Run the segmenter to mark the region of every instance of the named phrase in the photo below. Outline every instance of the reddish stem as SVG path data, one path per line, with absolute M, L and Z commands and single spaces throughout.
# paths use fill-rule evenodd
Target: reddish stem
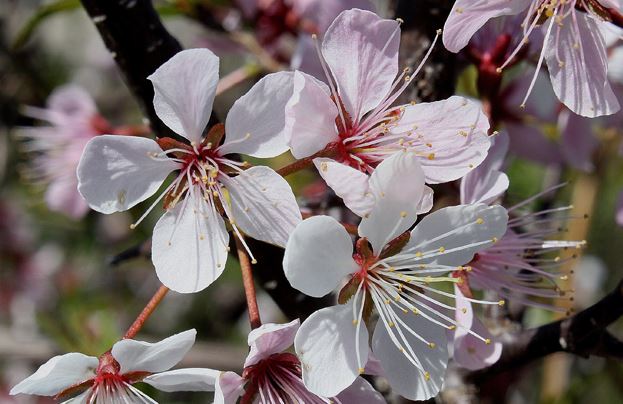
M 259 311 L 257 303 L 256 294 L 250 259 L 241 241 L 238 237 L 235 237 L 236 247 L 242 274 L 243 283 L 249 316 L 249 321 L 252 329 L 255 329 L 262 325 Z
M 151 315 L 155 309 L 167 294 L 169 290 L 166 286 L 162 285 L 156 292 L 133 323 L 129 328 L 125 334 L 123 338 L 128 339 L 133 338 L 140 330 L 144 324 Z
M 331 143 L 322 150 L 316 153 L 311 156 L 298 160 L 277 170 L 276 169 L 277 173 L 284 177 L 308 167 L 312 164 L 314 159 L 318 157 L 330 157 L 336 154 L 338 143 Z

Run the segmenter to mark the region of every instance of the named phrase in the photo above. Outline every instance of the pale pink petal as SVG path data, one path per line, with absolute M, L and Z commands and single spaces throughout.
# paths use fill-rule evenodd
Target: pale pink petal
M 572 111 L 577 114 L 588 117 L 593 117 L 612 114 L 618 111 L 620 107 L 608 80 L 607 73 L 607 58 L 604 40 L 597 21 L 580 12 L 574 12 L 566 18 L 549 39 L 545 52 L 545 58 L 554 91 L 559 99 Z
M 554 164 L 561 164 L 563 159 L 559 144 L 547 138 L 543 131 L 532 124 L 527 123 L 506 123 L 506 129 L 509 134 L 510 142 L 510 152 L 519 157 L 532 161 L 547 165 Z
M 440 265 L 458 266 L 468 264 L 476 252 L 490 246 L 504 235 L 507 227 L 508 215 L 506 209 L 498 205 L 490 207 L 483 204 L 463 205 L 443 208 L 428 215 L 412 230 L 410 239 L 402 252 L 422 253 L 421 263 L 436 263 Z
M 87 203 L 77 190 L 78 184 L 76 176 L 64 177 L 52 180 L 47 189 L 45 195 L 46 205 L 53 211 L 60 212 L 69 216 L 75 219 L 81 218 L 89 211 L 89 207 Z
M 505 15 L 512 15 L 517 14 L 529 6 L 533 0 L 457 0 L 452 8 L 449 16 L 445 23 L 443 30 L 443 43 L 448 50 L 455 53 L 459 51 L 465 47 L 473 35 L 489 20 L 493 18 Z
M 302 378 L 309 391 L 317 395 L 325 397 L 334 397 L 353 383 L 359 375 L 359 363 L 366 364 L 368 353 L 368 333 L 365 325 L 357 326 L 353 325 L 353 310 L 351 304 L 339 305 L 318 310 L 303 322 L 295 338 L 295 350 L 301 362 Z M 356 342 L 357 338 L 359 342 L 359 353 L 356 349 Z
M 243 391 L 245 380 L 235 373 L 231 371 L 226 372 L 222 372 L 218 379 L 215 387 L 214 404 L 233 404 L 237 403 L 238 398 L 243 394 L 244 390 Z
M 168 175 L 180 165 L 162 155 L 162 149 L 154 140 L 140 137 L 109 135 L 102 135 L 91 139 L 86 146 L 77 168 L 78 190 L 93 210 L 107 214 L 127 210 L 154 194 L 160 187 Z
M 426 191 L 424 183 L 424 173 L 415 154 L 411 152 L 399 151 L 380 163 L 371 176 L 369 181 L 370 185 L 369 189 L 375 201 L 373 208 L 362 220 L 359 226 L 359 235 L 368 239 L 372 246 L 373 251 L 378 254 L 386 243 L 409 229 L 416 222 L 418 212 L 422 210 L 422 199 L 426 196 L 424 207 L 429 207 L 431 199 L 430 192 Z
M 293 72 L 279 72 L 265 76 L 233 104 L 227 116 L 225 124 L 225 139 L 223 145 L 219 148 L 220 154 L 238 153 L 260 158 L 274 157 L 283 153 L 288 150 L 284 132 L 285 122 L 285 107 L 292 95 L 293 87 Z
M 433 189 L 427 186 L 424 186 L 423 194 L 419 204 L 417 207 L 416 213 L 419 215 L 421 214 L 428 213 L 432 209 L 434 201 L 434 193 Z
M 154 107 L 157 115 L 171 130 L 193 142 L 199 143 L 210 117 L 219 77 L 219 58 L 206 48 L 182 50 L 162 65 L 148 78 L 154 86 Z
M 460 189 L 461 204 L 468 204 L 479 203 L 490 204 L 501 196 L 508 189 L 509 183 L 508 175 L 500 171 L 509 147 L 509 138 L 507 133 L 503 132 L 492 138 L 492 144 L 487 157 L 479 166 L 464 176 L 461 182 Z
M 462 177 L 472 169 L 478 166 L 484 159 L 490 146 L 490 142 L 487 132 L 489 128 L 489 122 L 483 111 L 480 103 L 460 96 L 453 96 L 446 100 L 405 106 L 405 109 L 397 125 L 389 131 L 395 135 L 404 135 L 404 142 L 412 147 L 418 155 L 428 183 L 441 183 L 451 181 Z
M 393 391 L 410 400 L 426 400 L 437 395 L 442 385 L 448 360 L 447 341 L 444 327 L 438 326 L 419 315 L 415 315 L 410 311 L 406 314 L 399 310 L 394 310 L 392 305 L 388 306 L 388 310 L 393 310 L 396 317 L 400 318 L 405 325 L 400 324 L 404 338 L 400 337 L 395 328 L 389 327 L 382 321 L 378 321 L 372 339 L 372 350 L 381 363 L 384 373 Z M 401 351 L 391 339 L 389 331 L 395 335 L 405 352 Z M 420 365 L 421 369 L 417 368 L 406 356 L 407 352 Z M 424 339 L 427 343 L 419 339 L 406 329 L 407 327 Z M 428 381 L 425 373 L 428 372 Z
M 294 195 L 288 182 L 273 170 L 264 166 L 256 166 L 244 171 L 237 176 L 221 180 L 230 194 L 229 207 L 226 211 L 230 219 L 245 233 L 252 238 L 283 247 L 285 246 L 290 235 L 296 226 L 302 219 L 301 214 Z
M 338 197 L 342 198 L 346 207 L 359 216 L 363 216 L 370 212 L 374 204 L 374 199 L 371 193 L 369 193 L 368 175 L 349 166 L 337 162 L 329 158 L 315 158 L 313 161 L 321 176 Z
M 97 112 L 97 108 L 93 99 L 83 88 L 76 85 L 71 84 L 56 88 L 47 100 L 47 106 L 51 113 L 56 114 L 64 119 L 76 119 L 87 120 L 92 118 Z
M 492 335 L 474 314 L 471 303 L 466 299 L 458 287 L 455 286 L 456 306 L 456 318 L 458 325 L 454 338 L 454 360 L 462 367 L 472 370 L 477 370 L 491 365 L 496 362 L 500 358 L 502 351 L 502 345 L 499 341 L 495 341 Z M 468 333 L 467 330 L 471 330 L 483 338 L 493 341 L 489 344 Z
M 202 290 L 214 282 L 223 273 L 228 253 L 229 236 L 222 218 L 216 211 L 209 207 L 201 195 L 196 192 L 186 197 L 188 201 L 184 207 L 185 201 L 180 201 L 177 206 L 163 215 L 157 223 L 154 229 L 152 243 L 152 260 L 158 277 L 163 284 L 171 289 L 180 293 L 193 293 Z
M 623 226 L 623 192 L 620 192 L 618 198 L 617 202 L 615 215 L 616 219 L 616 223 L 620 226 Z
M 64 355 L 56 356 L 52 358 L 44 364 L 40 366 L 36 372 L 12 388 L 10 392 L 11 395 L 22 394 L 26 394 L 46 396 L 53 396 L 74 385 L 90 379 L 95 376 L 95 371 L 99 363 L 98 359 L 94 357 L 84 355 L 80 353 L 69 353 Z
M 336 105 L 331 99 L 327 86 L 311 76 L 297 71 L 294 76 L 293 94 L 286 106 L 286 112 L 285 137 L 291 149 L 293 156 L 297 158 L 303 158 L 311 155 L 323 149 L 330 143 L 339 139 L 335 123 L 338 112 Z
M 367 403 L 373 404 L 377 403 L 380 404 L 382 403 L 387 403 L 382 394 L 375 390 L 373 386 L 368 381 L 361 377 L 357 377 L 351 386 L 348 387 L 335 397 L 343 404 L 352 404 Z
M 563 110 L 559 116 L 559 127 L 561 131 L 561 138 L 562 142 L 561 147 L 562 153 L 565 159 L 570 166 L 583 171 L 590 172 L 594 170 L 593 159 L 599 145 L 599 140 L 595 137 L 592 125 L 594 120 L 574 114 L 567 110 Z
M 215 391 L 215 386 L 222 372 L 217 370 L 200 368 L 184 368 L 153 374 L 143 379 L 142 381 L 162 391 L 168 392 L 185 391 Z
M 375 7 L 370 0 L 339 0 L 335 1 L 317 0 L 292 0 L 293 9 L 298 16 L 314 22 L 319 34 L 325 32 L 329 26 L 342 11 L 355 8 L 365 10 L 375 11 Z
M 400 31 L 399 24 L 396 20 L 383 19 L 374 13 L 369 11 L 354 9 L 342 12 L 334 21 L 326 32 L 322 45 L 322 52 L 338 86 L 338 91 L 346 109 L 350 114 L 354 122 L 359 122 L 365 113 L 371 111 L 387 96 L 398 73 L 398 54 L 400 39 Z
M 192 347 L 195 341 L 196 334 L 196 330 L 192 329 L 174 335 L 155 343 L 144 342 L 131 339 L 124 339 L 114 344 L 111 351 L 113 357 L 120 364 L 120 373 L 125 374 L 131 372 L 148 372 L 152 373 L 165 371 L 179 363 Z
M 248 336 L 248 343 L 250 350 L 248 355 L 244 364 L 244 368 L 251 366 L 273 354 L 282 352 L 292 345 L 293 345 L 296 332 L 298 331 L 301 322 L 297 319 L 289 323 L 283 324 L 264 324 L 250 332 Z
M 353 246 L 351 238 L 342 225 L 329 216 L 315 216 L 301 222 L 290 236 L 285 251 L 283 266 L 286 278 L 294 288 L 310 296 L 319 297 L 326 295 L 338 286 L 342 279 L 358 270 L 358 266 L 352 258 Z

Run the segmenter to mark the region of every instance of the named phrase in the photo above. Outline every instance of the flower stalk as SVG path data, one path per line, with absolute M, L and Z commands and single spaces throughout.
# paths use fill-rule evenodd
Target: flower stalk
M 241 269 L 243 283 L 249 316 L 249 321 L 252 329 L 255 329 L 261 326 L 262 324 L 258 307 L 254 282 L 252 272 L 251 261 L 249 256 L 240 239 L 237 236 L 235 239 L 238 257 Z
M 140 330 L 156 308 L 161 302 L 170 289 L 163 285 L 161 285 L 159 289 L 158 289 L 127 331 L 123 337 L 123 339 L 130 339 L 134 337 Z

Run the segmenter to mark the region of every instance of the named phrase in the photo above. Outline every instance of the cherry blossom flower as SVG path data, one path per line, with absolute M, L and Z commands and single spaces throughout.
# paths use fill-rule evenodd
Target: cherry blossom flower
M 559 232 L 556 225 L 559 220 L 550 215 L 567 211 L 572 207 L 567 206 L 548 209 L 536 212 L 518 213 L 519 209 L 546 193 L 561 187 L 557 186 L 551 189 L 522 201 L 507 210 L 513 216 L 509 221 L 507 230 L 497 243 L 479 251 L 469 265 L 469 270 L 459 274 L 468 282 L 464 282 L 464 294 L 471 295 L 470 288 L 496 291 L 502 298 L 509 299 L 527 305 L 557 310 L 555 306 L 542 302 L 543 299 L 554 299 L 566 296 L 566 292 L 561 290 L 557 284 L 559 278 L 566 279 L 565 275 L 555 270 L 566 261 L 557 256 L 549 257 L 555 252 L 562 249 L 583 247 L 585 241 L 550 240 L 549 237 Z M 507 175 L 500 171 L 508 148 L 508 137 L 501 133 L 497 137 L 489 155 L 481 166 L 464 177 L 461 183 L 461 203 L 494 203 L 505 193 L 509 185 Z
M 209 383 L 215 392 L 215 404 L 234 404 L 239 398 L 241 403 L 254 403 L 269 404 L 281 402 L 286 403 L 340 403 L 344 404 L 369 403 L 385 403 L 383 398 L 364 378 L 359 378 L 341 394 L 330 399 L 317 396 L 306 389 L 301 378 L 301 365 L 296 355 L 284 351 L 294 343 L 295 335 L 299 327 L 299 319 L 286 324 L 265 324 L 251 331 L 248 337 L 250 350 L 245 362 L 242 377 L 231 371 L 224 372 L 208 369 L 195 369 L 195 379 Z M 189 382 L 184 369 L 156 374 L 145 379 L 146 382 L 163 391 L 178 391 L 180 382 L 185 387 Z
M 174 169 L 180 171 L 151 206 L 132 227 L 136 226 L 163 198 L 166 211 L 155 226 L 152 244 L 152 258 L 159 280 L 169 288 L 182 293 L 196 292 L 205 288 L 218 278 L 223 271 L 228 253 L 229 236 L 221 213 L 225 214 L 232 229 L 245 246 L 241 231 L 253 238 L 284 247 L 291 231 L 302 218 L 290 187 L 284 179 L 267 166 L 257 166 L 245 169 L 249 165 L 227 155 L 238 153 L 262 158 L 280 155 L 288 149 L 283 136 L 284 106 L 291 93 L 291 73 L 284 72 L 267 75 L 234 104 L 224 124 L 213 127 L 206 136 L 201 137 L 209 119 L 217 83 L 219 59 L 208 49 L 193 49 L 180 52 L 159 68 L 149 77 L 155 88 L 154 107 L 162 121 L 190 144 L 170 138 L 162 138 L 157 141 L 144 138 L 105 135 L 95 138 L 88 143 L 78 168 L 79 190 L 93 209 L 106 214 L 127 210 L 155 193 Z
M 379 315 L 372 338 L 371 350 L 380 363 L 385 376 L 396 393 L 413 400 L 424 400 L 436 395 L 441 387 L 448 359 L 446 330 L 456 328 L 458 323 L 453 318 L 454 307 L 437 299 L 454 299 L 453 295 L 430 285 L 461 282 L 451 274 L 463 271 L 476 252 L 495 243 L 505 230 L 507 221 L 506 210 L 499 206 L 489 207 L 483 204 L 458 206 L 441 209 L 426 216 L 413 230 L 409 231 L 426 202 L 425 174 L 415 152 L 402 151 L 381 162 L 370 178 L 370 191 L 376 201 L 369 215 L 361 220 L 355 252 L 350 236 L 339 222 L 328 216 L 317 216 L 304 220 L 293 232 L 288 242 L 284 258 L 284 271 L 291 285 L 309 296 L 320 297 L 329 293 L 346 281 L 339 295 L 339 305 L 322 309 L 311 315 L 302 325 L 295 339 L 295 349 L 302 363 L 303 380 L 310 391 L 323 396 L 334 396 L 349 385 L 364 371 L 369 358 L 368 333 L 373 307 Z M 482 337 L 482 344 L 490 342 Z
M 613 114 L 621 109 L 607 78 L 607 59 L 604 39 L 598 27 L 607 13 L 607 8 L 597 0 L 457 0 L 454 5 L 444 27 L 443 41 L 447 49 L 453 52 L 457 52 L 466 46 L 473 35 L 490 19 L 507 15 L 525 14 L 522 25 L 521 39 L 499 71 L 506 67 L 520 51 L 536 27 L 543 25 L 544 37 L 536 71 L 522 104 L 523 105 L 534 87 L 538 71 L 545 60 L 556 96 L 573 112 L 580 115 L 590 117 Z
M 193 328 L 155 343 L 151 343 L 129 339 L 124 339 L 114 344 L 111 350 L 98 358 L 74 352 L 54 357 L 44 364 L 33 374 L 18 384 L 10 391 L 10 395 L 25 394 L 63 398 L 71 397 L 63 403 L 111 403 L 115 402 L 138 403 L 157 403 L 132 385 L 138 382 L 148 382 L 150 377 L 155 377 L 161 372 L 165 372 L 180 362 L 194 344 L 196 332 Z M 176 374 L 190 381 L 176 385 L 177 390 L 163 389 L 165 391 L 193 391 L 200 390 L 200 384 L 193 379 L 196 369 L 177 369 Z
M 48 98 L 46 108 L 25 107 L 25 115 L 50 123 L 50 126 L 32 127 L 21 128 L 17 135 L 28 140 L 24 144 L 25 149 L 34 154 L 34 164 L 31 171 L 34 178 L 40 179 L 49 184 L 45 193 L 45 202 L 51 210 L 65 214 L 76 219 L 83 217 L 89 210 L 88 206 L 77 190 L 76 168 L 85 145 L 90 139 L 100 134 L 113 131 L 107 122 L 98 114 L 96 106 L 90 95 L 83 89 L 75 85 L 68 85 L 57 88 Z
M 398 97 L 411 82 L 410 68 L 398 74 L 398 51 L 400 39 L 400 25 L 398 21 L 383 19 L 372 12 L 355 9 L 342 12 L 328 28 L 318 52 L 329 86 L 303 72 L 294 72 L 294 94 L 287 105 L 285 134 L 295 158 L 315 156 L 314 163 L 327 183 L 353 212 L 361 216 L 365 215 L 371 207 L 368 189 L 368 177 L 379 163 L 395 152 L 407 148 L 415 152 L 426 175 L 427 183 L 447 182 L 461 177 L 483 160 L 489 145 L 487 134 L 489 124 L 478 103 L 457 96 L 438 102 L 392 106 Z M 321 151 L 325 152 L 323 156 L 314 155 Z

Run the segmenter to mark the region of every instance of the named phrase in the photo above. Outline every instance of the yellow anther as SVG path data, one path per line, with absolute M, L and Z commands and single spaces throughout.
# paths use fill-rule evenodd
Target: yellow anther
M 430 379 L 430 374 L 427 370 L 425 373 L 424 371 L 424 376 L 426 381 L 429 381 Z
M 423 253 L 421 252 L 416 252 L 415 256 L 418 258 L 422 257 L 423 255 Z
M 132 230 L 136 228 L 136 225 L 134 224 L 129 224 L 131 225 L 129 226 L 131 230 L 132 228 Z
M 480 218 L 479 217 L 476 221 L 476 224 L 482 224 L 484 223 L 484 219 Z
M 484 342 L 486 342 L 484 343 L 488 345 L 491 344 L 491 340 L 488 338 L 487 339 L 486 338 Z
M 490 240 L 494 243 L 496 243 L 498 240 L 498 238 L 496 237 L 494 237 Z
M 461 310 L 463 314 L 466 314 L 467 312 L 467 308 L 462 308 Z
M 359 372 L 359 374 L 363 374 L 365 370 L 365 369 L 360 367 L 358 370 Z
M 501 307 L 505 305 L 505 301 L 504 300 L 500 300 L 499 302 L 498 300 L 498 305 Z
M 357 319 L 353 319 L 352 322 L 353 325 L 357 325 L 358 324 L 358 320 Z
M 407 212 L 405 211 L 401 211 L 400 214 L 401 217 L 404 218 L 407 216 Z
M 430 160 L 434 160 L 435 158 L 435 153 L 430 153 L 429 155 L 428 153 L 427 159 Z
M 446 251 L 445 246 L 444 248 L 443 246 L 439 248 L 439 252 L 442 253 L 444 253 Z
M 257 260 L 256 259 L 252 259 L 251 263 L 253 264 L 257 264 Z
M 428 344 L 431 349 L 433 349 L 437 346 L 436 345 L 434 342 L 429 342 L 429 344 Z

